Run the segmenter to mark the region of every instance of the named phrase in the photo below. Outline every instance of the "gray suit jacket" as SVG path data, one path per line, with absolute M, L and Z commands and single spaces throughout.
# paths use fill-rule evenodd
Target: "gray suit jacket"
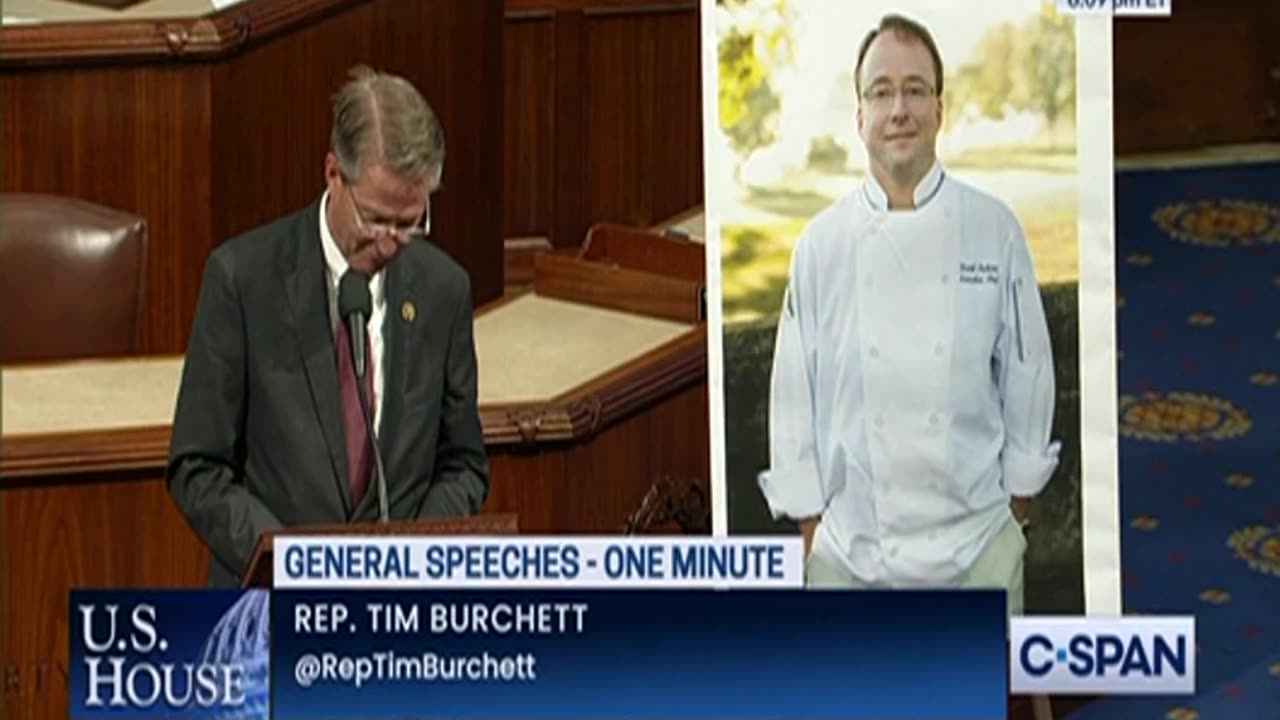
M 171 495 L 212 554 L 210 585 L 233 586 L 244 571 L 258 537 L 264 530 L 303 525 L 376 521 L 378 496 L 372 482 L 360 505 L 353 508 L 347 474 L 334 335 L 330 325 L 317 202 L 303 210 L 224 243 L 211 254 L 206 265 L 177 400 L 167 477 Z M 464 270 L 437 247 L 421 241 L 406 247 L 386 269 L 385 372 L 379 442 L 385 465 L 390 515 L 392 520 L 477 514 L 488 493 L 488 467 L 479 417 L 470 282 Z

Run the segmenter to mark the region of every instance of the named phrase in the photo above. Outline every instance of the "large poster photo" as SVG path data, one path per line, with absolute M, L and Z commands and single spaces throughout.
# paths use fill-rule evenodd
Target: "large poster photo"
M 1079 337 L 1080 135 L 1077 131 L 1077 22 L 1045 4 L 998 0 L 974 6 L 930 0 L 854 4 L 837 0 L 717 0 L 706 23 L 716 42 L 714 118 L 708 112 L 708 213 L 717 229 L 709 240 L 719 258 L 724 461 L 717 479 L 727 502 L 723 528 L 730 534 L 801 533 L 806 537 L 808 585 L 823 587 L 1005 587 L 1014 613 L 1084 613 Z

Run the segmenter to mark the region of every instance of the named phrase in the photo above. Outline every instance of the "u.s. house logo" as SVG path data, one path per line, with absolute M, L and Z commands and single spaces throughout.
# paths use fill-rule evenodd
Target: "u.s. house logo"
M 265 720 L 268 715 L 268 594 L 264 591 L 216 593 L 179 591 L 141 592 L 122 591 L 78 592 L 72 594 L 70 704 L 72 718 L 199 718 L 205 720 Z

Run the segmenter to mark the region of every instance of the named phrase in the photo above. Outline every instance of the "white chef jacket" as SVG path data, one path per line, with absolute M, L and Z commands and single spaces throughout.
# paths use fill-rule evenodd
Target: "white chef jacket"
M 937 163 L 915 189 L 916 209 L 888 211 L 887 195 L 873 178 L 813 219 L 796 245 L 776 338 L 770 397 L 770 466 L 758 479 L 774 517 L 821 517 L 813 552 L 844 566 L 864 583 L 893 586 L 942 585 L 964 573 L 1010 515 L 1009 496 L 1034 496 L 1045 486 L 1058 462 L 1059 443 L 1050 439 L 1054 405 L 1054 370 L 1046 320 L 1026 239 L 1013 212 L 997 199 L 949 176 Z

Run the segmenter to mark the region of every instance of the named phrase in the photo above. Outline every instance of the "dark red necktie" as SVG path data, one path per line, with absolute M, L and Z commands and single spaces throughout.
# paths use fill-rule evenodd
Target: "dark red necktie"
M 338 368 L 344 431 L 347 447 L 347 462 L 353 508 L 358 507 L 369 484 L 373 462 L 371 446 L 359 399 L 348 331 L 345 322 L 339 322 L 337 333 Z M 374 368 L 371 359 L 371 343 L 365 343 L 366 390 L 372 416 L 376 418 L 376 402 L 373 379 Z

